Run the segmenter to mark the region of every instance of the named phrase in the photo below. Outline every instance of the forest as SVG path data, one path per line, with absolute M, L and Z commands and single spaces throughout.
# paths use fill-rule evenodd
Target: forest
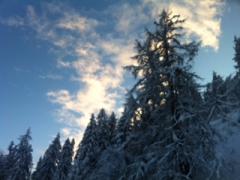
M 163 10 L 159 17 L 154 23 L 155 30 L 145 30 L 145 39 L 136 40 L 136 53 L 133 58 L 133 65 L 124 67 L 127 71 L 131 72 L 136 81 L 135 85 L 128 91 L 125 98 L 124 111 L 119 118 L 113 111 L 110 115 L 103 107 L 99 107 L 99 114 L 92 114 L 80 144 L 75 145 L 74 139 L 69 138 L 62 144 L 58 133 L 45 152 L 39 159 L 38 163 L 33 165 L 31 138 L 31 132 L 29 128 L 26 133 L 20 137 L 18 143 L 11 142 L 7 151 L 0 153 L 0 180 L 123 180 L 216 180 L 220 179 L 227 180 L 233 179 L 230 175 L 235 173 L 228 169 L 234 169 L 235 164 L 227 164 L 223 157 L 219 155 L 218 145 L 225 142 L 226 134 L 222 133 L 222 129 L 230 134 L 233 128 L 239 129 L 240 117 L 239 109 L 240 101 L 240 37 L 233 37 L 233 47 L 235 52 L 232 59 L 235 63 L 235 71 L 225 79 L 213 71 L 212 81 L 205 85 L 199 84 L 200 77 L 193 72 L 193 63 L 202 42 L 186 39 L 183 26 L 185 20 L 179 15 Z

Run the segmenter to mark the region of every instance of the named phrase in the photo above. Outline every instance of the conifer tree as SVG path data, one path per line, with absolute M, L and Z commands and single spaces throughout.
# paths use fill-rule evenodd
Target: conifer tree
M 57 135 L 46 151 L 41 161 L 38 166 L 40 166 L 41 167 L 37 168 L 35 173 L 37 178 L 39 177 L 39 180 L 53 180 L 54 178 L 55 173 L 57 169 L 57 167 L 59 163 L 60 153 L 61 151 L 60 136 L 58 133 Z
M 234 44 L 235 44 L 234 48 L 235 52 L 234 60 L 236 65 L 235 66 L 235 67 L 237 71 L 238 76 L 240 72 L 240 38 L 239 37 L 235 37 L 234 40 Z
M 118 145 L 120 145 L 124 142 L 125 142 L 127 138 L 130 134 L 130 133 L 133 129 L 133 125 L 134 123 L 137 127 L 137 120 L 135 117 L 136 110 L 138 106 L 137 105 L 136 101 L 131 93 L 129 92 L 126 99 L 126 103 L 124 105 L 124 110 L 122 115 L 119 120 L 117 124 L 116 133 L 116 140 L 115 140 Z
M 106 148 L 110 143 L 109 138 L 109 134 L 112 134 L 108 131 L 110 131 L 109 124 L 109 118 L 106 113 L 104 109 L 101 109 L 97 117 L 98 128 L 97 129 L 98 143 L 99 151 L 101 151 L 105 149 L 106 149 Z
M 1 151 L 0 153 L 0 179 L 4 179 L 2 180 L 6 179 L 6 165 L 5 167 L 6 161 L 6 157 Z
M 235 54 L 233 59 L 235 63 L 236 75 L 233 77 L 231 83 L 229 80 L 228 87 L 229 91 L 228 96 L 234 96 L 231 99 L 233 100 L 230 102 L 234 103 L 235 101 L 235 106 L 238 107 L 240 103 L 240 39 L 239 37 L 235 37 L 234 40 L 234 48 Z
M 193 58 L 197 53 L 198 47 L 198 43 L 192 42 L 187 42 L 184 38 L 181 25 L 185 21 L 180 19 L 180 15 L 171 15 L 169 12 L 163 11 L 160 16 L 159 20 L 155 24 L 156 30 L 152 32 L 147 31 L 147 35 L 146 39 L 143 43 L 137 42 L 137 50 L 138 54 L 133 58 L 137 60 L 137 65 L 127 66 L 138 80 L 138 81 L 131 91 L 136 97 L 137 102 L 139 106 L 138 110 L 139 114 L 134 116 L 140 118 L 143 135 L 138 140 L 137 146 L 141 145 L 142 150 L 137 152 L 138 153 L 133 163 L 130 164 L 126 170 L 125 178 L 134 179 L 190 179 L 196 177 L 197 172 L 204 171 L 204 174 L 211 176 L 213 168 L 211 165 L 214 158 L 210 125 L 200 116 L 199 109 L 202 102 L 196 81 L 197 76 L 191 71 Z
M 67 178 L 71 169 L 72 165 L 72 159 L 74 151 L 74 139 L 71 143 L 69 139 L 69 137 L 65 142 L 62 149 L 61 154 L 60 152 L 59 164 L 58 164 L 54 179 L 57 180 L 67 180 Z
M 228 99 L 227 94 L 228 89 L 225 82 L 221 76 L 216 74 L 216 72 L 213 72 L 213 75 L 212 82 L 207 85 L 207 88 L 205 94 L 204 92 L 205 103 L 205 107 L 207 107 L 207 119 L 209 119 L 210 120 L 219 116 L 225 117 L 228 105 L 227 100 Z
M 142 44 L 137 40 L 137 47 L 138 54 L 133 58 L 137 60 L 137 65 L 130 66 L 126 67 L 132 72 L 134 76 L 138 78 L 138 81 L 131 91 L 137 95 L 137 101 L 140 106 L 142 115 L 147 117 L 147 121 L 151 120 L 148 113 L 158 110 L 162 107 L 170 106 L 169 110 L 171 115 L 178 116 L 179 112 L 177 108 L 178 101 L 180 98 L 179 94 L 185 93 L 187 86 L 192 86 L 192 79 L 197 76 L 190 72 L 191 66 L 191 62 L 196 54 L 199 46 L 195 42 L 187 43 L 182 43 L 182 37 L 179 31 L 183 28 L 179 25 L 185 21 L 181 20 L 179 15 L 172 16 L 171 18 L 169 12 L 163 11 L 158 22 L 155 22 L 156 30 L 154 33 L 147 31 L 147 36 L 146 41 Z M 183 87 L 186 87 L 184 90 Z
M 10 178 L 11 172 L 11 170 L 12 172 L 14 168 L 17 160 L 17 146 L 13 143 L 15 142 L 11 141 L 8 147 L 8 154 L 6 155 L 5 168 L 5 178 L 8 179 Z
M 82 159 L 88 156 L 86 155 L 91 153 L 95 154 L 94 149 L 95 148 L 97 147 L 96 141 L 97 135 L 97 125 L 94 114 L 92 114 L 90 121 L 84 133 L 83 139 L 82 140 L 79 146 L 79 148 L 76 157 Z
M 36 180 L 41 179 L 41 176 L 43 175 L 40 174 L 42 166 L 42 157 L 40 157 L 37 163 L 36 168 L 32 174 L 31 178 L 32 180 Z
M 97 158 L 99 152 L 97 138 L 98 140 L 97 133 L 97 125 L 96 120 L 94 114 L 92 114 L 90 121 L 84 133 L 82 140 L 79 145 L 75 158 L 73 167 L 71 172 L 69 176 L 69 179 L 74 180 L 83 179 L 84 176 L 89 169 L 91 169 L 95 165 Z
M 116 124 L 117 120 L 114 112 L 112 112 L 111 116 L 110 114 L 108 125 L 109 133 L 108 137 L 109 135 L 109 144 L 113 144 L 114 139 L 116 132 Z
M 19 139 L 20 141 L 18 145 L 17 144 L 16 156 L 16 160 L 14 166 L 11 170 L 10 173 L 10 178 L 8 179 L 15 180 L 30 180 L 31 171 L 32 167 L 32 147 L 30 143 L 31 137 L 31 132 L 29 128 L 24 136 L 23 134 Z

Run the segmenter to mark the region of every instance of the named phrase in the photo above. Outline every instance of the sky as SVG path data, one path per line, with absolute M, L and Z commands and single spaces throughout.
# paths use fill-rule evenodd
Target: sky
M 144 29 L 153 29 L 153 21 L 157 19 L 163 8 L 170 10 L 174 14 L 180 14 L 186 21 L 184 25 L 186 38 L 188 40 L 193 39 L 201 42 L 201 46 L 193 64 L 193 70 L 203 79 L 199 82 L 204 85 L 211 80 L 213 70 L 225 77 L 234 73 L 234 64 L 232 59 L 234 54 L 233 47 L 234 36 L 240 36 L 240 2 L 232 0 L 227 1 L 217 0 L 134 0 L 130 1 L 122 0 L 117 1 L 113 0 L 64 0 L 60 1 L 54 0 L 44 0 L 40 1 L 32 0 L 19 1 L 15 0 L 0 0 L 0 128 L 0 149 L 5 151 L 10 141 L 15 140 L 30 127 L 32 131 L 32 141 L 35 161 L 45 150 L 56 134 L 60 132 L 63 140 L 67 137 L 73 137 L 79 141 L 92 113 L 97 113 L 100 108 L 105 108 L 109 114 L 112 110 L 121 115 L 125 92 L 135 83 L 133 77 L 121 67 L 134 63 L 131 58 L 136 52 L 134 48 L 135 39 L 144 39 Z

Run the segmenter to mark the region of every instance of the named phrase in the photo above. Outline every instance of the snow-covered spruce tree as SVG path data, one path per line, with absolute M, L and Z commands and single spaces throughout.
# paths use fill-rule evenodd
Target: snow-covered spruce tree
M 84 133 L 82 140 L 79 145 L 75 158 L 73 167 L 69 176 L 69 179 L 74 180 L 79 180 L 84 179 L 84 177 L 88 171 L 89 169 L 93 168 L 96 162 L 99 151 L 98 146 L 98 141 L 97 143 L 98 138 L 97 131 L 97 125 L 96 120 L 94 116 L 94 114 L 92 114 L 90 121 Z
M 114 112 L 113 111 L 109 118 L 108 123 L 109 135 L 108 133 L 109 140 L 109 144 L 113 144 L 115 139 L 114 139 L 116 132 L 116 126 L 117 120 Z
M 159 20 L 155 24 L 156 30 L 152 32 L 147 31 L 147 35 L 146 39 L 143 43 L 137 42 L 137 55 L 133 58 L 137 61 L 137 65 L 128 66 L 128 68 L 138 80 L 131 92 L 135 94 L 137 102 L 139 105 L 137 118 L 141 120 L 141 132 L 134 141 L 130 141 L 126 153 L 130 152 L 133 157 L 135 152 L 134 161 L 128 165 L 121 179 L 161 179 L 168 180 L 197 179 L 206 179 L 211 177 L 214 173 L 214 151 L 210 127 L 207 120 L 204 119 L 199 112 L 202 104 L 202 100 L 198 89 L 198 85 L 195 80 L 197 76 L 191 71 L 192 66 L 191 63 L 197 52 L 198 48 L 198 43 L 185 41 L 183 31 L 181 24 L 185 21 L 180 19 L 180 15 L 171 15 L 169 12 L 163 11 L 160 16 Z
M 228 93 L 228 89 L 225 82 L 221 76 L 216 74 L 216 72 L 213 72 L 213 75 L 212 82 L 208 83 L 207 86 L 205 93 L 204 91 L 205 107 L 207 107 L 207 117 L 206 117 L 208 120 L 215 119 L 218 117 L 225 117 L 227 112 L 227 109 L 229 105 L 227 101 L 229 95 Z
M 207 85 L 207 89 L 205 93 L 205 100 L 207 104 L 205 105 L 212 107 L 210 110 L 209 117 L 213 116 L 214 118 L 214 114 L 219 114 L 223 119 L 226 118 L 226 114 L 230 111 L 239 107 L 240 101 L 240 38 L 236 37 L 234 39 L 234 48 L 235 54 L 233 59 L 235 63 L 236 74 L 232 77 L 233 76 L 228 76 L 224 81 L 220 76 L 215 73 L 213 74 L 213 78 L 212 82 Z
M 69 137 L 65 142 L 63 146 L 62 150 L 60 154 L 59 163 L 56 170 L 54 180 L 67 180 L 67 178 L 71 169 L 72 165 L 72 159 L 74 151 L 74 139 L 71 143 L 69 139 Z
M 212 82 L 208 84 L 205 93 L 204 92 L 205 105 L 208 109 L 208 115 L 207 119 L 216 119 L 216 116 L 220 117 L 220 119 L 226 119 L 229 112 L 239 107 L 240 101 L 240 38 L 235 37 L 234 40 L 234 47 L 235 55 L 233 59 L 235 62 L 236 74 L 232 77 L 231 75 L 224 79 L 219 75 L 217 75 L 214 71 L 213 75 Z
M 11 169 L 9 179 L 14 180 L 30 180 L 31 171 L 32 167 L 32 147 L 30 143 L 31 137 L 31 132 L 29 128 L 26 133 L 19 138 L 20 141 L 18 145 L 17 146 L 15 163 L 13 168 Z
M 101 109 L 97 117 L 98 128 L 97 129 L 97 135 L 99 139 L 98 140 L 98 146 L 100 151 L 104 150 L 110 143 L 110 138 L 109 136 L 111 135 L 111 131 L 109 127 L 109 118 L 104 109 Z
M 231 95 L 235 95 L 233 99 L 235 100 L 235 104 L 237 101 L 237 107 L 239 107 L 240 101 L 240 39 L 239 37 L 235 37 L 234 40 L 234 48 L 235 54 L 233 59 L 235 63 L 236 74 L 235 75 L 232 79 L 232 82 L 227 85 L 230 85 L 229 89 L 233 90 L 232 92 L 231 90 Z
M 236 64 L 235 67 L 237 71 L 237 74 L 240 74 L 240 38 L 239 37 L 235 37 L 234 40 L 234 47 L 235 53 L 234 60 Z
M 85 166 L 85 169 L 83 173 L 82 171 L 82 179 L 86 179 L 88 175 L 94 173 L 97 162 L 103 151 L 107 149 L 111 143 L 114 130 L 112 129 L 111 128 L 116 125 L 114 125 L 115 117 L 112 117 L 111 121 L 105 110 L 106 109 L 101 109 L 98 114 L 96 119 L 97 119 L 96 137 L 95 141 L 97 145 L 97 146 L 93 147 L 95 148 L 95 153 L 94 158 L 90 158 L 93 159 L 90 161 L 91 163 L 88 162 L 89 165 Z
M 5 171 L 4 169 L 5 173 L 5 179 L 9 179 L 11 174 L 11 172 L 14 168 L 16 163 L 17 158 L 16 160 L 17 146 L 13 143 L 15 142 L 11 141 L 8 147 L 8 154 L 6 156 L 5 165 L 4 163 Z
M 41 163 L 38 164 L 39 168 L 37 167 L 36 171 L 33 173 L 36 175 L 34 175 L 36 179 L 39 178 L 38 180 L 53 180 L 54 178 L 55 173 L 57 169 L 57 167 L 59 163 L 60 152 L 61 152 L 60 136 L 58 133 L 57 135 L 44 154 L 44 155 L 42 158 Z
M 126 101 L 124 105 L 124 109 L 123 113 L 121 117 L 117 123 L 116 131 L 115 140 L 116 145 L 119 146 L 123 145 L 127 138 L 129 136 L 133 129 L 133 124 L 136 123 L 135 115 L 137 107 L 138 107 L 136 101 L 131 93 L 129 92 L 127 95 Z
M 5 167 L 6 163 L 6 155 L 4 155 L 1 151 L 0 154 L 0 179 L 4 180 L 5 178 L 6 180 L 6 165 Z
M 40 157 L 38 161 L 35 169 L 33 173 L 32 174 L 31 178 L 32 180 L 36 180 L 41 179 L 40 169 L 42 168 L 42 157 Z

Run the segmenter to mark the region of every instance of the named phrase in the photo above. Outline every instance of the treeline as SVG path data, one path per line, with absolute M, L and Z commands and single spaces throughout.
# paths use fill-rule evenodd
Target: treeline
M 236 73 L 224 79 L 214 72 L 212 80 L 202 93 L 202 86 L 195 81 L 199 78 L 192 70 L 192 63 L 197 53 L 200 44 L 194 41 L 188 42 L 184 36 L 182 25 L 183 21 L 179 15 L 173 15 L 169 12 L 163 11 L 155 23 L 155 31 L 146 30 L 146 39 L 136 42 L 136 54 L 133 58 L 135 64 L 125 68 L 132 72 L 137 81 L 133 88 L 129 90 L 124 106 L 124 111 L 120 118 L 116 118 L 113 112 L 110 116 L 102 108 L 97 116 L 92 116 L 74 156 L 74 141 L 67 139 L 62 148 L 59 135 L 55 138 L 37 164 L 35 169 L 31 175 L 32 167 L 32 149 L 29 142 L 31 139 L 29 131 L 20 138 L 20 142 L 17 146 L 10 144 L 8 154 L 0 156 L 0 179 L 23 180 L 76 180 L 117 179 L 142 180 L 146 179 L 167 180 L 186 180 L 221 179 L 221 169 L 219 165 L 220 160 L 216 155 L 217 134 L 213 129 L 213 121 L 227 121 L 228 114 L 235 110 L 239 110 L 240 100 L 240 38 L 235 37 L 234 44 L 235 53 L 234 57 Z M 236 126 L 240 124 L 230 124 Z
M 30 179 L 31 174 L 32 162 L 32 147 L 30 143 L 31 137 L 30 133 L 31 133 L 29 128 L 24 136 L 20 136 L 19 140 L 19 144 L 15 145 L 13 141 L 10 144 L 8 148 L 8 154 L 6 155 L 2 153 L 0 153 L 0 179 L 3 180 L 20 180 Z

